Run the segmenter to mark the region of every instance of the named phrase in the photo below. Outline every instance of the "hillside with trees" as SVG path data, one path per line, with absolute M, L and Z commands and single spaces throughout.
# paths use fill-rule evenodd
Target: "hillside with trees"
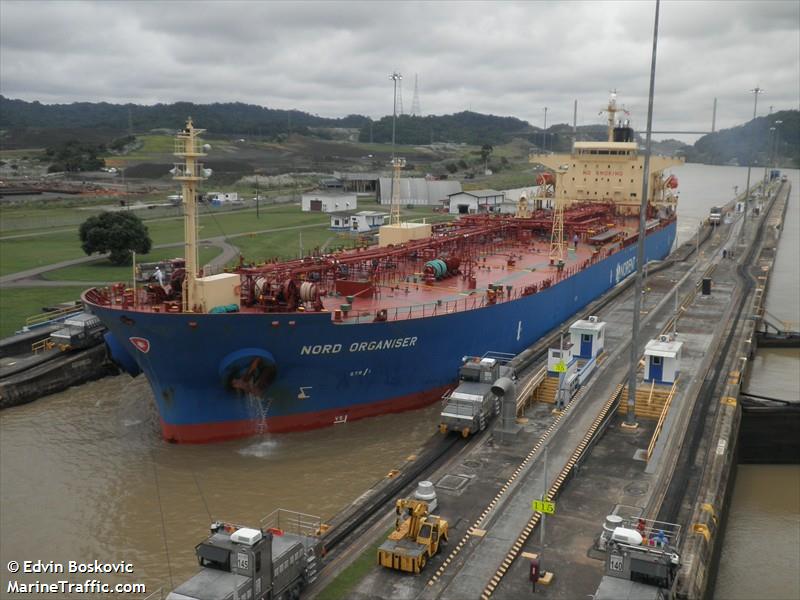
M 147 131 L 161 128 L 176 129 L 190 114 L 198 125 L 212 133 L 227 133 L 264 136 L 269 137 L 290 132 L 308 134 L 311 127 L 360 128 L 369 118 L 357 115 L 334 119 L 319 117 L 299 110 L 280 110 L 242 103 L 227 103 L 199 104 L 184 102 L 146 106 L 140 105 L 78 102 L 69 104 L 45 104 L 12 99 L 0 95 L 0 129 L 10 130 L 27 128 L 52 129 L 100 128 L 119 132 L 128 130 L 130 125 L 134 131 Z
M 139 132 L 161 129 L 174 130 L 180 126 L 188 114 L 210 134 L 252 136 L 280 140 L 291 134 L 301 134 L 312 138 L 327 139 L 332 129 L 357 130 L 359 142 L 390 143 L 392 136 L 392 116 L 386 116 L 376 120 L 360 115 L 351 115 L 341 118 L 327 118 L 296 110 L 282 110 L 242 103 L 197 104 L 186 102 L 151 105 L 95 103 L 47 104 L 5 98 L 0 94 L 0 141 L 5 149 L 55 146 L 78 140 L 83 144 L 109 144 L 132 129 Z M 703 136 L 692 146 L 683 146 L 674 139 L 654 144 L 655 152 L 683 154 L 689 162 L 713 164 L 750 164 L 761 166 L 773 163 L 773 154 L 778 165 L 800 167 L 800 111 L 791 110 L 760 117 L 742 125 Z M 398 116 L 396 127 L 396 143 L 407 145 L 425 145 L 444 142 L 477 145 L 500 145 L 521 138 L 539 149 L 560 152 L 569 151 L 573 138 L 572 126 L 565 124 L 554 124 L 545 131 L 521 119 L 465 111 L 449 115 Z M 606 140 L 606 127 L 600 124 L 578 127 L 577 140 Z
M 526 137 L 535 130 L 525 121 L 512 117 L 502 117 L 466 111 L 455 114 L 439 116 L 420 116 L 402 115 L 398 116 L 396 126 L 396 140 L 398 144 L 413 145 L 423 145 L 437 142 L 460 143 L 475 145 L 504 143 L 515 137 Z M 392 138 L 392 116 L 386 116 L 376 121 L 368 122 L 362 126 L 359 135 L 359 142 L 390 143 Z
M 776 112 L 764 117 L 759 117 L 739 126 L 704 135 L 692 146 L 685 148 L 684 154 L 688 162 L 699 162 L 709 164 L 731 164 L 761 166 L 776 165 L 787 167 L 800 168 L 800 111 L 790 110 Z

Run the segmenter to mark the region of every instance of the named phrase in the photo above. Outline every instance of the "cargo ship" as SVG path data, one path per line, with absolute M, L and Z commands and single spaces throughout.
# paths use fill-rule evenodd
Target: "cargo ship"
M 190 119 L 176 137 L 174 178 L 181 183 L 185 217 L 186 258 L 164 282 L 131 289 L 124 284 L 88 289 L 83 295 L 84 305 L 108 327 L 107 341 L 113 358 L 131 374 L 145 373 L 154 394 L 164 439 L 172 442 L 201 443 L 271 432 L 287 432 L 340 424 L 360 418 L 424 407 L 454 387 L 462 357 L 491 351 L 517 353 L 536 342 L 541 336 L 635 272 L 643 163 L 629 123 L 616 121 L 617 101 L 613 94 L 608 105 L 608 140 L 574 143 L 570 153 L 532 155 L 530 160 L 548 169 L 538 176 L 536 192 L 505 205 L 481 206 L 451 222 L 437 224 L 401 222 L 397 186 L 402 160 L 395 157 L 391 219 L 379 229 L 377 245 L 334 253 L 314 253 L 301 259 L 240 266 L 225 273 L 205 276 L 198 267 L 195 192 L 207 173 L 200 161 L 206 150 Z M 645 260 L 661 260 L 669 254 L 676 235 L 676 178 L 663 172 L 680 160 L 652 155 L 647 205 Z

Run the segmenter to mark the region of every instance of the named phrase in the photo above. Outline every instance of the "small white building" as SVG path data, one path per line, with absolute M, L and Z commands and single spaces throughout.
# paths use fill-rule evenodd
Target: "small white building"
M 337 212 L 354 211 L 357 207 L 357 196 L 353 193 L 347 193 L 319 190 L 303 194 L 301 198 L 301 207 L 302 211 L 311 212 L 323 212 L 328 213 Z
M 681 350 L 683 342 L 671 339 L 669 335 L 663 335 L 658 338 L 647 343 L 644 354 L 645 358 L 644 381 L 649 382 L 654 381 L 660 384 L 673 384 L 680 373 Z
M 235 204 L 239 203 L 238 192 L 220 192 L 216 191 L 214 192 L 209 192 L 206 197 L 208 201 L 211 205 L 218 206 L 229 203 Z
M 604 350 L 604 331 L 607 323 L 601 321 L 595 316 L 591 316 L 585 320 L 576 320 L 570 327 L 570 340 L 573 346 L 577 350 L 576 357 L 587 359 L 595 358 Z
M 383 225 L 388 214 L 377 211 L 351 211 L 347 212 L 339 212 L 330 214 L 331 222 L 330 229 L 339 232 L 366 233 L 372 231 L 376 231 Z
M 449 213 L 456 214 L 497 213 L 503 212 L 503 206 L 505 202 L 505 193 L 494 190 L 473 190 L 469 191 L 462 191 L 448 195 L 449 207 Z

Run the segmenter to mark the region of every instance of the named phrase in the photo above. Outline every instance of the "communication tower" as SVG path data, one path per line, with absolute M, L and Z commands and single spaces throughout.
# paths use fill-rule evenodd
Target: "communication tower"
M 404 114 L 403 102 L 402 79 L 402 75 L 397 82 L 398 87 L 397 98 L 397 114 L 402 115 Z
M 411 116 L 421 116 L 421 112 L 419 96 L 418 83 L 418 75 L 415 73 L 415 77 L 414 90 L 411 111 Z

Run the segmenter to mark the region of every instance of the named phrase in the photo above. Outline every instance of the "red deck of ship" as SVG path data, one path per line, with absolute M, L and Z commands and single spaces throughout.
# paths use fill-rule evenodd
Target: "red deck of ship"
M 378 310 L 385 309 L 387 320 L 414 318 L 470 309 L 485 305 L 488 301 L 487 292 L 490 284 L 502 287 L 495 295 L 495 301 L 500 302 L 518 297 L 526 287 L 535 285 L 539 287 L 549 279 L 553 284 L 559 276 L 569 276 L 579 265 L 591 259 L 596 248 L 580 241 L 576 250 L 571 242 L 565 257 L 565 265 L 561 274 L 549 261 L 550 240 L 533 242 L 524 246 L 517 244 L 502 245 L 478 257 L 472 272 L 476 288 L 470 289 L 469 280 L 464 274 L 456 275 L 432 282 L 425 282 L 423 268 L 407 274 L 392 274 L 383 278 L 374 288 L 376 292 L 372 297 L 354 296 L 349 314 L 341 316 L 346 321 L 374 321 Z M 333 312 L 349 303 L 344 296 L 330 296 L 323 299 L 325 309 Z M 508 264 L 511 256 L 514 260 L 513 267 Z
M 313 281 L 319 294 L 315 302 L 301 302 L 288 312 L 319 309 L 330 312 L 334 320 L 347 323 L 416 318 L 473 309 L 490 304 L 508 301 L 543 289 L 608 256 L 618 246 L 633 243 L 639 218 L 604 215 L 601 219 L 595 214 L 589 227 L 579 211 L 573 211 L 570 222 L 565 219 L 566 246 L 563 269 L 559 269 L 550 262 L 550 232 L 535 224 L 537 217 L 529 220 L 467 218 L 450 227 L 449 233 L 440 232 L 430 240 L 413 242 L 406 246 L 383 249 L 370 248 L 341 254 L 239 269 L 242 279 L 242 312 L 287 312 L 284 306 L 254 303 L 248 288 L 256 289 L 256 281 L 271 281 L 270 289 L 275 290 L 291 279 L 298 288 L 305 281 Z M 115 285 L 111 289 L 90 291 L 87 298 L 98 303 L 137 311 L 180 312 L 179 303 L 153 300 L 153 291 L 137 290 L 135 304 L 133 292 Z M 426 262 L 440 257 L 440 253 L 460 257 L 461 265 L 457 272 L 435 281 L 425 270 Z M 613 228 L 621 233 L 602 245 L 589 243 L 591 235 Z M 576 247 L 572 240 L 576 233 L 580 239 Z

